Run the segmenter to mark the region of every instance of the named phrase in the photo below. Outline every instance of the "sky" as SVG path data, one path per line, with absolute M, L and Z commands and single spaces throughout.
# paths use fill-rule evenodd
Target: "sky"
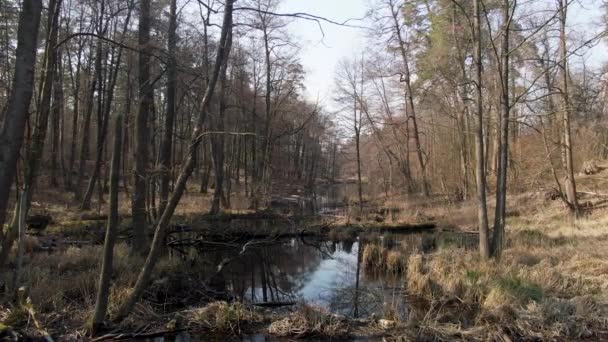
M 360 52 L 364 46 L 365 38 L 365 30 L 323 23 L 323 33 L 321 32 L 317 23 L 310 21 L 298 20 L 290 25 L 290 32 L 298 38 L 302 47 L 301 60 L 307 74 L 306 78 L 307 96 L 314 101 L 318 99 L 323 104 L 329 104 L 334 81 L 334 71 L 337 64 L 341 59 L 352 57 Z M 333 20 L 337 22 L 342 22 L 348 19 L 363 19 L 368 8 L 368 0 L 284 0 L 280 12 L 287 13 L 303 12 L 313 14 Z M 362 24 L 363 22 L 354 21 L 353 24 Z
M 333 88 L 335 67 L 340 60 L 352 57 L 361 53 L 365 46 L 365 30 L 356 28 L 345 27 L 323 23 L 324 37 L 315 22 L 298 20 L 290 24 L 289 30 L 300 42 L 302 48 L 301 61 L 307 74 L 306 78 L 307 96 L 311 101 L 319 100 L 323 105 L 331 107 L 331 93 Z M 284 0 L 279 11 L 285 13 L 304 12 L 313 14 L 340 22 L 353 18 L 364 18 L 369 6 L 370 0 Z M 598 30 L 603 20 L 602 16 L 606 10 L 601 8 L 602 0 L 581 0 L 578 4 L 571 6 L 569 13 L 569 24 L 574 32 L 590 35 Z M 586 53 L 586 58 L 592 66 L 597 66 L 608 61 L 608 48 L 603 44 Z M 539 2 L 548 1 L 554 4 L 554 0 L 534 0 Z M 364 25 L 364 21 L 356 22 L 352 23 Z

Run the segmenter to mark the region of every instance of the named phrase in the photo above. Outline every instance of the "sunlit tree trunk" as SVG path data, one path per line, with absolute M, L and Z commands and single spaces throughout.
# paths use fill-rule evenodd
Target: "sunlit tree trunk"
M 510 0 L 504 0 L 502 11 L 503 29 L 500 56 L 500 77 L 501 85 L 500 122 L 500 138 L 496 194 L 496 205 L 492 246 L 492 253 L 496 258 L 500 258 L 502 253 L 505 227 L 508 168 L 509 142 L 509 115 L 510 117 L 509 74 L 510 69 L 509 60 L 509 45 L 511 14 L 511 10 Z
M 562 112 L 562 118 L 564 134 L 563 135 L 563 155 L 565 160 L 566 172 L 567 173 L 565 181 L 566 195 L 571 213 L 577 218 L 580 210 L 576 191 L 576 184 L 574 176 L 574 169 L 572 153 L 571 123 L 570 120 L 571 104 L 569 90 L 569 84 L 567 46 L 566 28 L 567 16 L 568 0 L 558 0 L 560 24 L 560 62 L 558 63 L 561 73 L 561 79 L 562 87 L 561 91 L 563 107 Z
M 473 30 L 475 43 L 474 50 L 475 76 L 475 81 L 476 105 L 475 112 L 477 121 L 476 134 L 476 173 L 478 212 L 479 245 L 480 255 L 483 259 L 488 259 L 490 255 L 488 219 L 487 208 L 486 189 L 487 185 L 486 181 L 484 144 L 483 129 L 483 115 L 482 70 L 483 68 L 481 50 L 482 42 L 480 19 L 480 0 L 475 0 L 474 5 L 474 26 Z

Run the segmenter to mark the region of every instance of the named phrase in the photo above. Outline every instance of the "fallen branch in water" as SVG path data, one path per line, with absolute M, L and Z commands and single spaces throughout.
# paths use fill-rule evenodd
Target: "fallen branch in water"
M 150 338 L 170 335 L 174 335 L 180 332 L 186 331 L 188 329 L 178 329 L 170 330 L 162 330 L 146 333 L 113 333 L 104 335 L 99 337 L 92 340 L 92 342 L 104 341 L 109 340 L 124 340 L 138 338 Z

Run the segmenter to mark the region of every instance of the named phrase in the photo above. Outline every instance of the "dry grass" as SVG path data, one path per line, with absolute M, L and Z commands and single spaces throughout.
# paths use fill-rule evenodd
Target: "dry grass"
M 408 256 L 419 250 L 422 243 L 422 237 L 413 241 L 408 241 L 404 239 L 400 239 L 399 244 L 392 234 L 385 234 L 381 237 L 377 235 L 372 236 L 368 235 L 365 240 L 368 241 L 364 244 L 361 258 L 363 269 L 366 274 L 372 276 L 386 276 L 393 277 L 405 274 L 408 267 Z
M 315 336 L 330 337 L 343 337 L 347 335 L 349 330 L 349 324 L 341 317 L 336 316 L 317 308 L 303 304 L 297 311 L 282 319 L 274 322 L 267 328 L 270 335 L 281 337 L 294 337 L 298 338 Z
M 261 322 L 262 316 L 240 303 L 230 303 L 219 301 L 221 302 L 213 302 L 201 308 L 188 310 L 186 317 L 191 327 L 202 328 L 217 333 L 239 335 L 243 332 L 243 328 L 248 325 Z
M 543 206 L 539 202 L 532 206 L 525 201 L 527 208 L 543 208 L 539 210 L 522 208 L 522 214 L 509 219 L 507 230 L 507 244 L 500 262 L 484 262 L 479 259 L 476 251 L 463 248 L 457 244 L 441 245 L 437 252 L 429 255 L 416 254 L 409 257 L 407 273 L 408 293 L 429 301 L 422 314 L 412 315 L 410 326 L 414 327 L 410 337 L 423 335 L 435 340 L 499 340 L 512 339 L 564 340 L 586 338 L 604 338 L 608 332 L 608 212 L 598 212 L 574 223 L 570 221 L 558 202 Z
M 387 272 L 395 275 L 403 273 L 406 269 L 406 259 L 402 252 L 392 250 L 394 251 L 389 251 L 386 255 L 386 266 Z
M 61 311 L 74 306 L 81 308 L 90 308 L 93 304 L 99 273 L 101 250 L 101 246 L 86 246 L 81 248 L 71 247 L 65 250 L 49 254 L 33 254 L 26 262 L 29 266 L 25 268 L 25 282 L 30 288 L 30 297 L 34 306 L 41 312 Z M 120 274 L 114 285 L 117 288 L 130 286 L 135 280 L 136 275 L 133 271 L 141 262 L 128 256 L 128 247 L 124 244 L 120 244 L 115 247 L 114 274 Z
M 371 244 L 366 244 L 363 250 L 362 260 L 364 268 L 368 270 L 375 270 L 383 267 L 383 260 L 382 249 L 378 244 L 373 243 Z
M 52 253 L 34 253 L 26 254 L 23 282 L 29 289 L 29 297 L 31 309 L 36 312 L 41 324 L 53 334 L 60 334 L 84 328 L 93 309 L 98 283 L 102 246 L 85 246 L 83 247 L 70 247 L 64 250 L 57 250 Z M 120 303 L 125 300 L 136 280 L 138 270 L 144 262 L 141 258 L 130 256 L 127 245 L 122 243 L 115 246 L 114 261 L 114 274 L 110 296 L 109 311 L 110 317 Z M 158 312 L 145 300 L 136 306 L 134 313 L 120 326 L 128 329 L 139 326 L 143 322 L 163 321 Z M 178 260 L 163 258 L 157 266 L 156 276 L 161 277 L 175 276 L 187 272 Z M 165 282 L 169 288 L 165 289 L 153 283 L 145 296 L 155 298 L 160 291 L 173 291 L 172 286 L 180 285 L 179 281 Z M 25 316 L 12 314 L 8 323 L 12 326 L 32 327 L 30 320 Z M 12 280 L 12 273 L 8 271 L 1 275 L 5 280 Z M 19 322 L 19 317 L 24 319 Z

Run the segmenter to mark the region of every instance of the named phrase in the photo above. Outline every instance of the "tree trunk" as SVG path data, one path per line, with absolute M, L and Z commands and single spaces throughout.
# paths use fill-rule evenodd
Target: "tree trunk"
M 170 189 L 171 171 L 172 167 L 171 163 L 172 159 L 171 151 L 172 151 L 174 125 L 176 105 L 176 86 L 177 70 L 176 63 L 177 25 L 176 0 L 171 0 L 170 7 L 168 39 L 167 87 L 167 105 L 164 128 L 164 134 L 159 156 L 161 172 L 160 196 L 159 212 L 162 213 L 167 204 Z
M 104 114 L 104 107 L 103 103 L 104 99 L 103 93 L 105 80 L 103 76 L 104 74 L 100 63 L 100 68 L 96 68 L 95 75 L 96 81 L 99 86 L 97 94 L 97 131 L 96 154 L 95 164 L 93 169 L 80 207 L 83 210 L 89 210 L 91 198 L 93 194 L 94 188 L 97 182 L 103 157 L 103 152 L 107 127 L 107 121 Z M 102 6 L 102 14 L 103 12 L 103 4 Z M 105 56 L 101 59 L 105 60 Z
M 150 0 L 140 0 L 139 37 L 138 41 L 140 48 L 138 65 L 139 75 L 138 74 L 140 92 L 139 101 L 139 107 L 136 119 L 136 137 L 134 153 L 135 164 L 134 175 L 134 190 L 132 202 L 133 230 L 132 248 L 135 253 L 140 254 L 144 254 L 146 249 L 147 240 L 146 235 L 147 218 L 146 207 L 146 192 L 148 160 L 149 130 L 149 118 L 151 107 L 153 100 L 153 86 L 150 77 L 150 56 L 151 52 L 150 39 Z
M 509 0 L 504 0 L 503 7 L 503 21 L 504 25 L 500 56 L 501 86 L 500 123 L 500 138 L 497 180 L 495 218 L 492 245 L 492 253 L 495 258 L 500 259 L 502 253 L 504 236 L 506 213 L 507 180 L 508 176 L 509 136 L 509 117 L 510 113 L 509 84 L 509 44 L 510 18 L 511 8 Z
M 42 157 L 46 136 L 50 111 L 53 82 L 53 78 L 55 71 L 55 57 L 54 48 L 57 42 L 57 36 L 60 7 L 61 0 L 51 0 L 49 3 L 49 9 L 47 23 L 47 27 L 48 37 L 45 50 L 45 57 L 43 67 L 44 75 L 41 81 L 41 90 L 40 101 L 37 112 L 32 146 L 27 153 L 25 169 L 24 186 L 24 192 L 26 196 L 24 207 L 19 209 L 24 211 L 26 218 L 31 203 L 32 191 L 35 185 L 39 164 Z M 0 267 L 4 265 L 7 259 L 18 230 L 18 217 L 15 215 L 9 227 L 9 231 L 2 243 L 2 249 L 0 253 Z
M 63 102 L 63 76 L 61 73 L 60 63 L 61 59 L 61 55 L 58 51 L 56 54 L 56 59 L 57 63 L 55 73 L 52 100 L 52 108 L 51 113 L 52 117 L 51 122 L 52 129 L 51 134 L 51 166 L 50 185 L 53 187 L 58 187 L 58 182 L 59 162 L 58 162 L 60 151 L 60 124 L 62 120 L 64 103 Z
M 75 200 L 81 200 L 82 196 L 82 184 L 84 177 L 86 165 L 86 161 L 89 156 L 90 138 L 89 138 L 93 105 L 94 95 L 97 89 L 97 77 L 92 77 L 89 92 L 87 95 L 86 105 L 83 122 L 81 146 L 80 151 L 78 172 L 77 177 L 76 184 L 74 188 Z M 102 56 L 102 41 L 98 39 L 95 55 L 95 69 L 94 74 L 97 74 L 97 70 L 101 70 Z M 101 86 L 99 86 L 100 90 Z
M 225 144 L 226 140 L 225 127 L 225 122 L 226 100 L 225 95 L 227 87 L 227 75 L 228 59 L 225 59 L 222 63 L 219 79 L 219 112 L 217 116 L 211 120 L 212 123 L 211 128 L 213 132 L 211 139 L 212 155 L 215 174 L 215 187 L 210 214 L 214 215 L 219 213 L 222 199 L 224 195 L 225 157 Z M 229 31 L 226 43 L 226 49 L 230 50 L 232 42 L 232 35 Z
M 571 128 L 570 115 L 571 107 L 569 89 L 569 77 L 567 51 L 567 41 L 566 32 L 567 12 L 568 0 L 558 0 L 559 4 L 560 20 L 560 61 L 558 64 L 561 71 L 562 85 L 563 113 L 562 119 L 564 132 L 563 137 L 563 154 L 565 158 L 565 163 L 567 175 L 565 181 L 566 195 L 571 213 L 575 217 L 579 217 L 580 211 L 576 190 L 576 184 L 574 176 L 574 170 L 572 152 L 572 147 Z
M 119 308 L 114 321 L 121 321 L 130 313 L 136 303 L 140 298 L 145 290 L 151 278 L 154 267 L 162 251 L 162 244 L 164 240 L 166 229 L 186 187 L 186 184 L 194 169 L 197 150 L 202 138 L 202 129 L 211 98 L 212 98 L 223 61 L 228 58 L 230 51 L 230 46 L 227 42 L 228 34 L 232 32 L 232 24 L 233 0 L 227 0 L 225 5 L 223 22 L 221 35 L 218 44 L 213 73 L 208 84 L 201 106 L 201 111 L 194 130 L 192 139 L 188 154 L 188 158 L 175 186 L 175 189 L 164 211 L 156 224 L 154 236 L 151 247 L 144 265 L 139 274 L 135 285 L 128 298 L 122 304 Z
M 0 133 L 0 227 L 4 224 L 6 217 L 6 211 L 10 194 L 16 171 L 17 162 L 23 143 L 25 128 L 29 113 L 30 104 L 33 93 L 34 77 L 36 62 L 36 52 L 42 5 L 42 0 L 24 1 L 19 18 L 15 70 L 12 83 L 11 91 L 7 106 L 6 115 Z M 0 228 L 0 241 L 5 233 Z
M 423 195 L 427 197 L 430 195 L 429 185 L 427 177 L 426 165 L 424 161 L 423 153 L 420 138 L 413 93 L 413 89 L 411 83 L 411 76 L 409 63 L 406 48 L 406 44 L 402 37 L 401 26 L 398 19 L 402 12 L 396 10 L 396 9 L 391 3 L 391 10 L 394 23 L 395 33 L 398 40 L 404 71 L 403 77 L 406 87 L 406 106 L 409 106 L 410 112 L 408 116 L 408 122 L 410 119 L 412 123 L 414 144 L 416 148 L 416 154 L 421 171 Z
M 476 171 L 478 214 L 479 244 L 480 255 L 482 259 L 488 259 L 490 255 L 489 238 L 489 232 L 487 208 L 486 189 L 485 155 L 483 131 L 483 105 L 482 82 L 482 68 L 483 70 L 481 50 L 482 43 L 481 39 L 480 0 L 475 0 L 474 5 L 474 10 L 475 14 L 474 21 L 474 28 L 473 28 L 475 44 L 474 50 L 475 78 L 476 83 L 475 87 L 476 97 L 476 117 L 477 121 L 476 134 Z
M 16 264 L 14 272 L 13 281 L 12 291 L 15 299 L 18 299 L 18 291 L 21 280 L 24 252 L 26 221 L 25 211 L 27 196 L 27 194 L 23 191 L 19 197 L 19 201 L 17 213 L 18 221 L 18 233 L 19 237 L 18 241 L 17 256 Z
M 101 168 L 104 158 L 104 149 L 110 117 L 114 95 L 116 85 L 122 57 L 123 48 L 119 47 L 114 63 L 114 68 L 110 67 L 109 83 L 106 90 L 106 95 L 103 101 L 98 101 L 100 115 L 98 115 L 98 126 L 97 148 L 96 159 L 94 169 L 89 181 L 88 186 L 81 204 L 81 209 L 86 210 L 90 209 L 91 199 L 94 189 L 96 183 L 100 177 Z M 129 25 L 131 14 L 131 8 L 129 8 L 122 35 L 125 36 Z M 101 68 L 97 76 L 100 87 L 104 82 L 102 75 Z M 99 197 L 103 200 L 103 182 L 100 182 L 101 186 Z M 98 96 L 100 100 L 102 97 L 101 91 Z M 103 109 L 101 105 L 103 102 Z
M 73 184 L 72 180 L 76 156 L 76 152 L 78 132 L 78 123 L 80 106 L 81 70 L 81 58 L 83 50 L 83 44 L 82 45 L 79 40 L 79 48 L 76 56 L 77 60 L 75 75 L 71 74 L 72 79 L 73 95 L 73 108 L 71 138 L 71 142 L 68 165 L 68 176 L 67 183 L 69 189 L 73 190 Z M 68 53 L 68 65 L 71 73 L 72 73 L 71 55 Z
M 99 331 L 102 326 L 106 316 L 107 311 L 113 264 L 113 256 L 119 217 L 118 214 L 118 201 L 120 170 L 120 164 L 122 148 L 122 116 L 118 114 L 115 124 L 113 149 L 111 166 L 110 181 L 110 208 L 104 244 L 103 255 L 98 290 L 91 328 L 93 336 Z

